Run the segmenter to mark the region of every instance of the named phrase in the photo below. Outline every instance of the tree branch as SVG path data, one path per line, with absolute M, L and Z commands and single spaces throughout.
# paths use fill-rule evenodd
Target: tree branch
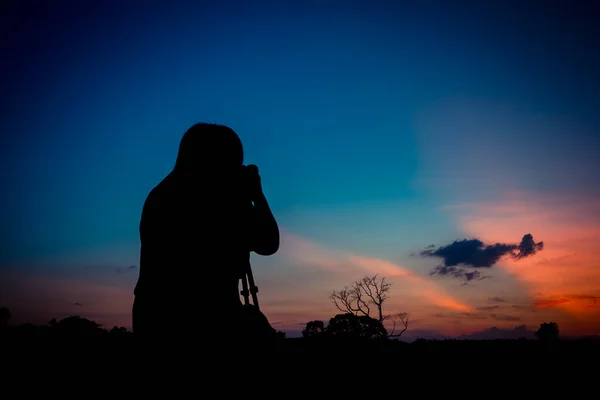
M 410 316 L 409 313 L 399 313 L 392 315 L 392 319 L 393 325 L 392 332 L 387 336 L 390 337 L 399 337 L 408 329 L 409 319 Z M 395 331 L 397 322 L 399 322 L 402 324 L 403 328 L 400 332 L 396 334 L 394 333 Z

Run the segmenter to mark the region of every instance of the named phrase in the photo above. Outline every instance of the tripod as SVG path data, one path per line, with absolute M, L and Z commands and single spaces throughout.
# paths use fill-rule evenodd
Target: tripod
M 244 304 L 246 305 L 250 304 L 250 295 L 252 295 L 252 302 L 258 311 L 259 309 L 259 305 L 257 296 L 258 288 L 255 284 L 251 268 L 250 262 L 248 262 L 244 272 L 240 279 L 241 279 L 242 283 L 242 291 L 239 292 L 244 298 Z

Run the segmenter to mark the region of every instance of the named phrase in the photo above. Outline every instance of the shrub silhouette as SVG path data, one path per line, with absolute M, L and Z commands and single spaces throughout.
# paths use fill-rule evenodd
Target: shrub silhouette
M 381 322 L 374 318 L 364 315 L 358 316 L 352 313 L 345 313 L 343 314 L 338 314 L 332 318 L 331 318 L 325 331 L 325 332 L 328 337 L 334 337 L 342 339 L 372 339 L 387 338 L 387 331 Z
M 306 324 L 305 328 L 302 332 L 302 336 L 305 338 L 311 338 L 320 336 L 325 330 L 325 326 L 323 321 L 319 320 L 313 320 L 315 321 L 310 321 Z
M 557 323 L 553 322 L 545 323 L 540 324 L 540 328 L 536 331 L 535 336 L 539 338 L 540 340 L 545 341 L 553 341 L 559 339 L 559 328 Z
M 100 337 L 105 331 L 101 329 L 101 325 L 80 316 L 72 316 L 63 319 L 59 322 L 51 321 L 51 332 L 56 335 L 74 337 Z

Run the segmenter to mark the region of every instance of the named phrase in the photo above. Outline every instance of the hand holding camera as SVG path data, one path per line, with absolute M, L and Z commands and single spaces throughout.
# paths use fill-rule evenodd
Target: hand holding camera
M 244 167 L 246 177 L 245 175 L 246 184 L 247 188 L 251 201 L 255 201 L 257 199 L 262 195 L 262 191 L 261 178 L 259 174 L 259 171 L 257 166 L 253 164 L 250 164 Z

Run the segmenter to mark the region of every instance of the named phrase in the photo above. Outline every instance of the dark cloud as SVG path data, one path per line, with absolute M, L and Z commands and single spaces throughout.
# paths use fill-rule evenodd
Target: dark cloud
M 440 275 L 448 275 L 457 278 L 461 278 L 468 282 L 475 280 L 485 279 L 486 277 L 481 275 L 480 271 L 468 271 L 463 268 L 459 268 L 455 266 L 438 265 L 434 269 L 430 274 L 431 275 L 439 274 Z
M 517 310 L 521 310 L 530 312 L 535 313 L 536 311 L 536 309 L 531 305 L 513 305 L 511 306 Z
M 491 311 L 496 309 L 500 307 L 501 306 L 495 305 L 493 306 L 485 306 L 477 307 L 477 310 L 484 311 Z
M 600 296 L 588 295 L 570 295 L 572 296 L 567 296 L 568 298 L 578 300 L 588 300 L 592 302 L 594 304 L 598 304 L 598 300 L 600 300 Z
M 513 315 L 495 314 L 490 314 L 490 318 L 491 317 L 496 320 L 501 321 L 520 321 L 521 319 L 520 317 L 512 316 Z
M 435 267 L 429 275 L 446 275 L 465 280 L 467 282 L 488 278 L 477 271 L 469 271 L 464 268 L 490 268 L 498 262 L 503 256 L 509 256 L 515 259 L 521 259 L 532 255 L 543 249 L 543 242 L 536 243 L 531 234 L 525 234 L 519 244 L 508 244 L 504 243 L 486 244 L 478 239 L 464 239 L 455 241 L 449 245 L 437 247 L 430 245 L 420 253 L 422 256 L 442 258 L 443 263 Z
M 433 248 L 422 251 L 420 255 L 442 258 L 444 262 L 444 267 L 452 267 L 462 265 L 478 268 L 488 268 L 495 264 L 502 256 L 507 254 L 515 248 L 510 245 L 502 244 L 486 245 L 478 239 L 465 239 L 455 241 L 450 245 L 438 247 L 437 249 Z
M 575 301 L 588 301 L 590 306 L 593 308 L 600 308 L 600 306 L 597 301 L 600 300 L 600 296 L 592 295 L 580 294 L 582 295 L 567 295 L 559 297 L 546 298 L 542 298 L 537 300 L 533 302 L 532 307 L 537 308 L 552 308 L 568 303 Z
M 83 304 L 78 302 L 74 303 L 76 306 L 83 306 Z
M 513 255 L 513 257 L 519 259 L 535 254 L 539 251 L 543 250 L 544 244 L 541 242 L 536 243 L 533 238 L 532 234 L 526 234 L 522 239 L 518 247 L 519 252 Z
M 494 302 L 504 302 L 502 303 L 506 302 L 506 300 L 500 297 L 491 297 L 487 299 L 489 300 L 487 301 Z
M 121 273 L 122 272 L 126 272 L 130 270 L 136 269 L 138 267 L 134 265 L 131 265 L 131 266 L 124 268 L 125 267 L 117 268 L 116 267 L 115 272 Z

